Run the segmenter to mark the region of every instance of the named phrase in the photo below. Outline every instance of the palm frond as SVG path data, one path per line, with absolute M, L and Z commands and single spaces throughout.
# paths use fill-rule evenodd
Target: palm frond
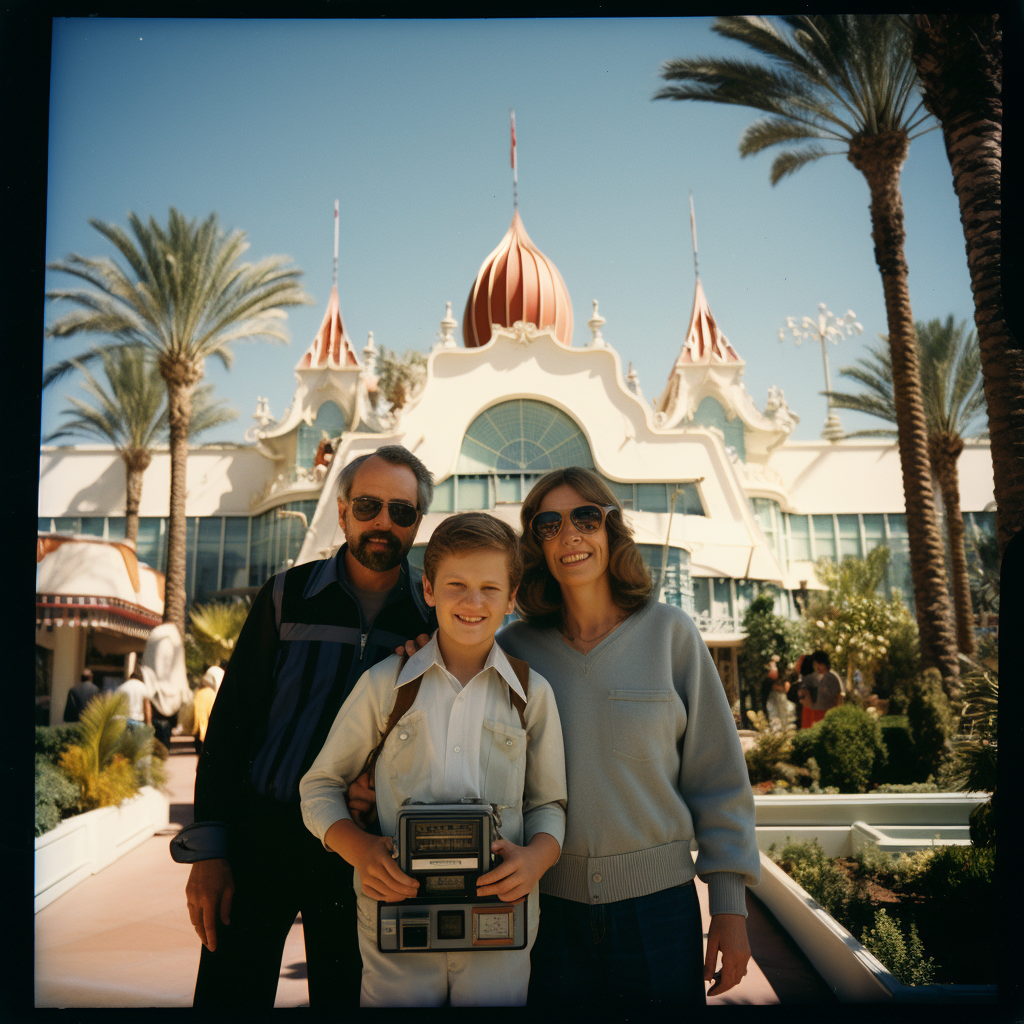
M 772 164 L 770 175 L 770 183 L 774 186 L 784 177 L 793 173 L 805 165 L 828 155 L 837 155 L 837 152 L 830 152 L 816 146 L 809 146 L 800 150 L 787 150 L 777 156 Z

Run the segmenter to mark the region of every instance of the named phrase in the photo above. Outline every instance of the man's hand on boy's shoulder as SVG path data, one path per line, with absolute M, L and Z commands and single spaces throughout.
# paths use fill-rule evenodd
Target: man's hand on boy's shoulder
M 363 830 L 367 831 L 367 823 L 372 816 L 376 804 L 374 782 L 368 773 L 364 772 L 347 787 L 346 794 L 346 804 L 350 815 L 355 823 Z
M 502 856 L 502 862 L 491 871 L 479 877 L 477 881 L 477 896 L 497 895 L 502 901 L 512 902 L 527 896 L 533 889 L 546 870 L 558 859 L 560 848 L 554 837 L 544 833 L 537 833 L 528 846 L 522 847 L 504 839 L 494 841 L 491 846 L 492 853 Z
M 413 640 L 406 641 L 405 645 L 397 647 L 395 653 L 401 655 L 405 654 L 411 657 L 429 642 L 430 638 L 428 634 L 421 634 Z

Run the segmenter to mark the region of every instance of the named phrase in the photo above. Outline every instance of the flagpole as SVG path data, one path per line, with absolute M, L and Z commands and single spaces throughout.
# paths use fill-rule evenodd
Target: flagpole
M 333 285 L 337 287 L 338 275 L 339 234 L 339 200 L 336 199 L 334 205 L 334 247 L 333 270 Z
M 699 278 L 697 241 L 696 235 L 694 205 L 691 191 L 689 195 L 690 220 L 695 270 L 695 276 Z
M 518 211 L 517 186 L 517 161 L 516 142 L 515 119 L 514 109 L 510 108 L 511 120 L 511 164 L 513 175 L 513 189 L 514 211 Z

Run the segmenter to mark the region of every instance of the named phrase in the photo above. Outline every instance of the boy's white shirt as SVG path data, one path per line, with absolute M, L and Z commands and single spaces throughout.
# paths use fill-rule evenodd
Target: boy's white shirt
M 358 776 L 370 751 L 378 744 L 399 687 L 423 675 L 415 702 L 391 732 L 377 762 L 375 777 L 378 816 L 383 836 L 394 836 L 398 806 L 407 798 L 441 803 L 479 796 L 501 806 L 503 836 L 518 845 L 526 845 L 535 833 L 546 832 L 562 846 L 565 828 L 566 783 L 561 730 L 554 696 L 547 681 L 531 668 L 523 731 L 517 711 L 509 702 L 508 687 L 524 697 L 519 681 L 500 646 L 494 643 L 482 670 L 463 687 L 446 669 L 435 636 L 399 670 L 400 658 L 394 655 L 364 673 L 338 713 L 322 749 L 300 783 L 301 809 L 305 825 L 322 841 L 333 823 L 351 817 L 345 803 L 346 786 Z

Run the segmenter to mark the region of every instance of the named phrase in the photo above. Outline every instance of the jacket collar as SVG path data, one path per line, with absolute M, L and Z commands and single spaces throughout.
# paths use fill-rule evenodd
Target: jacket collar
M 431 667 L 435 665 L 447 671 L 437 640 L 437 630 L 430 641 L 407 660 L 396 680 L 395 689 L 421 676 Z M 492 667 L 504 682 L 523 700 L 527 699 L 517 676 L 499 644 L 495 640 L 485 662 L 483 671 Z
M 312 598 L 332 583 L 337 583 L 351 596 L 356 597 L 352 593 L 345 569 L 345 554 L 349 546 L 345 543 L 340 547 L 335 556 L 319 561 L 311 573 L 303 590 L 303 599 Z M 423 620 L 429 620 L 431 610 L 426 604 L 422 592 L 422 571 L 410 565 L 407 558 L 401 561 L 399 578 L 388 599 L 387 605 L 409 593 Z

